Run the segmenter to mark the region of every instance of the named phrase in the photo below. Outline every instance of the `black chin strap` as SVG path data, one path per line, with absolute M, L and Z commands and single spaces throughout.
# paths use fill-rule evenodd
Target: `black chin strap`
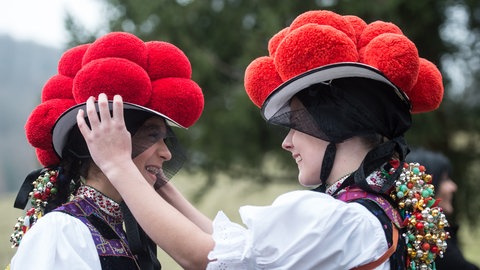
M 155 243 L 147 235 L 136 221 L 126 204 L 122 201 L 121 206 L 124 218 L 125 225 L 127 238 L 130 248 L 132 252 L 136 257 L 141 270 L 161 270 L 161 265 L 157 258 L 157 247 Z
M 321 170 L 320 178 L 321 184 L 320 186 L 314 189 L 316 191 L 325 193 L 326 189 L 326 182 L 331 172 L 335 160 L 336 152 L 336 144 L 331 142 L 330 142 L 327 147 L 325 151 L 322 163 Z

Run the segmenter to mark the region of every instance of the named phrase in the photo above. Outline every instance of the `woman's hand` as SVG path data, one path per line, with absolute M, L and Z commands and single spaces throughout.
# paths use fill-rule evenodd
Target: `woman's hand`
M 85 112 L 80 109 L 77 115 L 77 122 L 79 129 L 85 140 L 92 158 L 99 168 L 107 175 L 107 170 L 119 168 L 120 163 L 131 161 L 131 153 L 132 149 L 131 142 L 131 136 L 126 128 L 123 115 L 123 103 L 122 98 L 118 95 L 114 96 L 111 116 L 107 96 L 101 93 L 98 97 L 98 115 L 95 106 L 95 97 L 90 97 L 86 103 L 86 111 L 90 126 L 88 126 L 85 120 Z

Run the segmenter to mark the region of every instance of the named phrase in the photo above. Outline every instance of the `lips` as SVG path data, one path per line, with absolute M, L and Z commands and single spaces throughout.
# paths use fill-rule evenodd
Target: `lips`
M 161 176 L 163 173 L 162 168 L 155 166 L 147 166 L 145 170 L 153 176 L 151 178 L 153 183 L 156 182 L 157 178 L 161 177 Z
M 302 161 L 302 157 L 298 154 L 294 154 L 296 155 L 293 155 L 293 157 L 297 163 L 301 161 Z
M 165 174 L 162 168 L 161 167 L 153 166 L 147 166 L 146 169 L 152 176 L 153 183 L 157 183 L 158 181 L 167 182 L 168 182 L 168 179 Z

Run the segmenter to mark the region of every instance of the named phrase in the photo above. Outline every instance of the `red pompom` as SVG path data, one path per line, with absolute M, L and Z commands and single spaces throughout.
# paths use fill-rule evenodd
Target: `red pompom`
M 444 89 L 443 85 L 442 76 L 440 72 L 436 66 L 431 62 L 423 58 L 420 58 L 420 65 L 419 70 L 418 79 L 416 83 L 410 91 L 406 91 L 412 105 L 412 113 L 419 113 L 431 111 L 437 109 L 440 105 L 443 98 L 444 93 Z
M 81 69 L 82 65 L 82 60 L 84 55 L 90 44 L 84 44 L 72 48 L 66 51 L 62 56 L 59 61 L 58 66 L 58 73 L 67 77 L 74 78 L 77 72 Z
M 392 23 L 381 21 L 376 21 L 369 24 L 368 24 L 362 32 L 359 38 L 358 47 L 360 49 L 366 46 L 371 40 L 380 35 L 386 33 L 391 33 L 396 34 L 403 35 L 403 33 L 399 27 Z
M 184 127 L 189 127 L 195 123 L 199 119 L 204 107 L 204 100 L 201 88 L 192 80 L 184 78 L 164 78 L 152 82 L 153 93 L 152 98 L 147 106 L 147 107 L 159 112 L 169 117 Z
M 325 10 L 314 10 L 305 12 L 296 17 L 290 26 L 290 32 L 298 28 L 311 23 L 321 25 L 328 25 L 344 33 L 356 44 L 356 34 L 354 29 L 350 23 L 342 16 L 331 11 Z
M 359 42 L 360 37 L 365 28 L 366 28 L 367 24 L 366 22 L 357 16 L 353 15 L 346 15 L 342 17 L 349 22 L 352 26 L 355 32 L 356 42 L 357 45 Z
M 287 80 L 304 72 L 317 67 L 338 62 L 354 62 L 358 61 L 358 54 L 354 42 L 345 33 L 327 25 L 307 24 L 290 32 L 279 46 L 276 53 L 275 60 L 276 69 L 283 81 Z
M 35 150 L 38 161 L 45 167 L 52 167 L 57 165 L 61 162 L 60 161 L 58 157 L 55 153 L 53 149 L 53 148 L 46 150 L 38 148 L 35 149 Z
M 162 78 L 175 77 L 190 79 L 192 72 L 191 65 L 186 55 L 179 48 L 168 42 L 156 41 L 145 42 L 148 53 L 147 71 L 152 81 Z
M 274 57 L 279 44 L 283 41 L 284 37 L 289 33 L 290 29 L 291 28 L 287 27 L 283 29 L 276 34 L 269 40 L 268 45 L 269 56 Z
M 263 103 L 270 93 L 277 87 L 282 83 L 282 80 L 276 71 L 274 61 L 271 57 L 263 56 L 265 57 L 260 57 L 251 62 L 245 71 L 244 84 L 245 89 L 249 97 L 252 101 L 257 107 L 261 107 Z
M 51 132 L 52 128 L 56 121 L 59 116 L 65 111 L 76 104 L 74 100 L 70 99 L 52 99 L 38 105 L 31 113 L 25 125 L 26 138 L 31 145 L 37 148 L 48 149 L 52 147 L 52 136 Z
M 150 78 L 143 68 L 131 61 L 121 58 L 102 58 L 90 62 L 79 71 L 74 79 L 73 95 L 77 103 L 83 103 L 91 96 L 97 97 L 101 93 L 105 93 L 109 99 L 113 99 L 114 95 L 118 94 L 121 95 L 124 101 L 134 103 L 140 105 L 146 105 L 150 98 L 152 93 Z
M 419 57 L 417 49 L 414 43 L 410 41 L 407 37 L 403 35 L 387 33 L 388 34 L 382 34 L 376 37 L 366 46 L 363 58 L 366 64 L 373 66 L 382 71 L 387 78 L 403 91 L 407 91 L 411 89 L 417 80 L 419 65 Z
M 85 53 L 82 63 L 84 66 L 92 61 L 103 58 L 107 58 L 111 57 L 128 59 L 145 69 L 147 62 L 147 51 L 145 43 L 139 38 L 132 34 L 124 32 L 112 32 L 99 38 L 89 46 Z
M 51 99 L 73 99 L 73 95 L 72 91 L 73 85 L 73 78 L 69 77 L 59 74 L 58 74 L 51 77 L 45 84 L 42 91 L 41 96 L 41 103 Z

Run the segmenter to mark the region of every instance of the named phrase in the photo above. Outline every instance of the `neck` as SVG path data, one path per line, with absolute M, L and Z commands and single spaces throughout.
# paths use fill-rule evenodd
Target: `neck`
M 122 198 L 118 192 L 105 175 L 98 169 L 94 169 L 92 168 L 89 172 L 86 179 L 85 180 L 85 184 L 91 186 L 116 202 L 119 203 L 123 201 Z
M 329 176 L 325 183 L 328 186 L 330 186 L 346 176 L 350 175 L 350 174 L 358 169 L 362 163 L 369 150 L 359 137 L 353 137 L 348 139 L 343 142 L 336 145 L 336 153 L 333 167 Z

